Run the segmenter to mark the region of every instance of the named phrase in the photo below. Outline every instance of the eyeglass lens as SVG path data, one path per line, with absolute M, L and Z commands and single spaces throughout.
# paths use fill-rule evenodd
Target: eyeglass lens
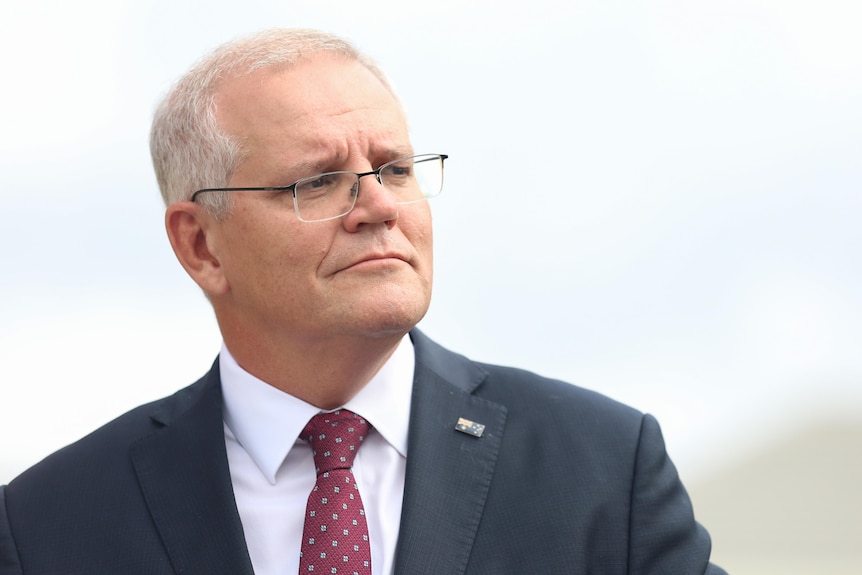
M 299 218 L 305 221 L 319 221 L 340 217 L 351 211 L 356 201 L 360 184 L 360 177 L 352 172 L 330 172 L 312 177 L 297 183 L 295 189 L 295 203 Z M 395 197 L 398 203 L 409 203 L 433 197 L 441 191 L 443 178 L 443 158 L 438 155 L 422 155 L 402 159 L 386 164 L 379 169 L 380 180 L 384 188 Z M 375 177 L 372 173 L 364 177 Z

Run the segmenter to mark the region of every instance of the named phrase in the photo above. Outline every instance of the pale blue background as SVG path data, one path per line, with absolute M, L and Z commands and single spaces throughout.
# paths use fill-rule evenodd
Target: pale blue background
M 657 415 L 685 480 L 702 478 L 757 447 L 815 418 L 860 420 L 862 409 L 862 44 L 860 3 L 840 0 L 666 0 L 359 2 L 262 0 L 238 2 L 4 0 L 0 14 L 0 278 L 0 484 L 38 459 L 141 402 L 170 393 L 204 373 L 221 343 L 208 304 L 176 262 L 164 237 L 161 202 L 150 167 L 147 142 L 152 109 L 174 79 L 208 50 L 231 38 L 272 26 L 314 26 L 344 35 L 379 60 L 408 106 L 417 151 L 450 153 L 445 192 L 434 203 L 437 269 L 434 302 L 423 326 L 433 338 L 474 358 L 525 367 L 598 390 Z

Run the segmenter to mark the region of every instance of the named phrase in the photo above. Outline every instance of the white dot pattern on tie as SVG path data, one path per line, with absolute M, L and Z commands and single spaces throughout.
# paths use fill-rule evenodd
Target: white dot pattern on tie
M 357 451 L 370 429 L 370 423 L 349 410 L 339 410 L 331 413 L 321 413 L 312 418 L 303 430 L 301 437 L 312 446 L 317 475 L 317 482 L 308 498 L 300 559 L 300 575 L 314 574 L 341 575 L 371 575 L 371 554 L 365 512 L 351 468 Z

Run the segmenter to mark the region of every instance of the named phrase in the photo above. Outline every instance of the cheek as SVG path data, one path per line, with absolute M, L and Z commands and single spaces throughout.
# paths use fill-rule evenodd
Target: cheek
M 419 256 L 422 261 L 423 265 L 430 267 L 433 257 L 433 233 L 431 212 L 427 202 L 416 204 L 417 210 L 409 215 L 404 224 L 403 229 L 406 237 L 418 252 Z
M 272 277 L 281 280 L 281 289 L 290 286 L 303 291 L 313 290 L 321 275 L 321 267 L 333 250 L 333 238 L 335 231 L 325 222 L 310 223 L 302 222 L 290 222 L 275 233 L 269 245 L 263 247 L 263 256 L 272 270 Z
M 326 240 L 326 229 L 302 227 L 313 224 L 291 221 L 292 213 L 282 214 L 273 209 L 238 209 L 231 217 L 230 233 L 225 238 L 233 248 L 227 251 L 224 263 L 226 273 L 233 277 L 233 281 L 245 283 L 251 289 L 264 290 L 268 292 L 283 291 L 295 287 L 302 289 L 298 284 L 307 283 L 315 273 L 321 259 L 326 253 L 329 245 Z

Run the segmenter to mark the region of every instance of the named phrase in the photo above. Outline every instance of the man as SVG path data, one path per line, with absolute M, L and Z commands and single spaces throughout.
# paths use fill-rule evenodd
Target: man
M 214 366 L 202 379 L 171 397 L 138 408 L 43 461 L 0 490 L 0 575 L 274 574 L 317 573 L 469 575 L 511 573 L 722 574 L 709 563 L 710 538 L 697 523 L 653 419 L 592 392 L 522 371 L 475 363 L 438 346 L 414 328 L 429 307 L 432 278 L 431 219 L 427 199 L 440 191 L 445 156 L 412 150 L 403 110 L 379 69 L 342 40 L 314 31 L 276 30 L 224 46 L 188 73 L 168 95 L 155 116 L 152 138 L 154 164 L 167 206 L 165 227 L 178 260 L 212 303 L 225 344 Z M 340 448 L 337 465 L 330 469 L 322 462 Z

